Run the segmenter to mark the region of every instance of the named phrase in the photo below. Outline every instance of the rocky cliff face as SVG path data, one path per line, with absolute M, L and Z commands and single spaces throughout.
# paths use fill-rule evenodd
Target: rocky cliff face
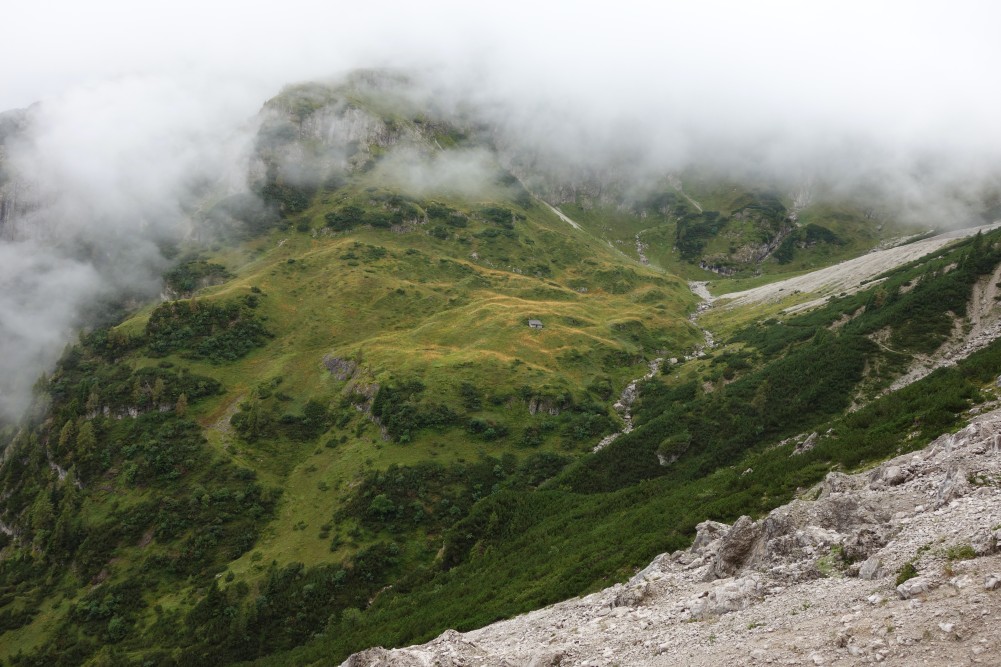
M 1001 408 L 974 418 L 964 430 L 938 438 L 923 450 L 895 458 L 864 474 L 831 473 L 821 485 L 756 521 L 744 516 L 731 526 L 711 521 L 701 523 L 690 549 L 660 556 L 627 583 L 461 635 L 451 630 L 425 645 L 395 650 L 371 649 L 349 657 L 343 667 L 506 665 L 850 665 L 880 663 L 892 665 L 998 664 L 1001 640 L 996 631 L 1001 615 Z
M 258 119 L 260 124 L 254 157 L 251 161 L 249 179 L 252 184 L 270 180 L 317 185 L 338 174 L 371 167 L 374 159 L 389 150 L 402 148 L 424 153 L 442 149 L 438 137 L 461 135 L 466 131 L 439 114 L 416 83 L 404 74 L 375 70 L 357 71 L 338 84 L 309 83 L 291 86 L 265 104 Z

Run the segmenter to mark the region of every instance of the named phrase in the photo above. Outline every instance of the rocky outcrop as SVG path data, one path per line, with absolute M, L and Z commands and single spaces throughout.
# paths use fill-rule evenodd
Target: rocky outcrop
M 300 84 L 288 87 L 265 104 L 258 117 L 259 127 L 254 153 L 249 165 L 249 182 L 256 187 L 273 181 L 300 187 L 313 187 L 336 182 L 336 175 L 372 168 L 376 158 L 392 150 L 407 150 L 417 154 L 429 155 L 442 149 L 436 137 L 465 134 L 469 128 L 459 126 L 456 120 L 446 118 L 417 92 L 421 84 L 405 75 L 382 70 L 360 70 L 337 82 Z
M 800 498 L 756 520 L 744 516 L 731 525 L 709 520 L 700 524 L 690 549 L 660 556 L 624 584 L 464 634 L 449 631 L 426 645 L 395 650 L 375 649 L 356 654 L 343 664 L 355 667 L 427 665 L 752 665 L 779 664 L 850 665 L 882 663 L 897 665 L 997 664 L 1001 643 L 995 628 L 1001 609 L 1001 409 L 979 416 L 960 432 L 941 436 L 922 450 L 890 460 L 867 473 L 851 475 L 834 472 Z
M 326 355 L 323 359 L 324 365 L 335 379 L 341 381 L 345 381 L 355 377 L 359 369 L 358 365 L 355 361 Z
M 561 398 L 546 396 L 533 396 L 528 399 L 528 411 L 531 415 L 542 414 L 547 414 L 553 416 L 557 416 L 570 405 L 565 398 Z
M 613 442 L 621 435 L 631 432 L 633 428 L 632 414 L 631 409 L 639 395 L 639 383 L 649 380 L 659 373 L 664 360 L 661 356 L 649 362 L 648 371 L 645 375 L 630 382 L 623 390 L 618 401 L 613 405 L 613 409 L 617 412 L 623 421 L 623 425 L 620 430 L 602 438 L 592 451 L 596 452 L 606 447 Z

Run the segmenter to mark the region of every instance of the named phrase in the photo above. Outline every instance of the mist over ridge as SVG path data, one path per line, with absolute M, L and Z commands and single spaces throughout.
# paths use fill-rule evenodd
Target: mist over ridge
M 643 3 L 623 3 L 614 13 L 586 5 L 513 3 L 477 10 L 452 1 L 388 8 L 319 9 L 308 2 L 293 2 L 280 12 L 228 2 L 196 10 L 191 2 L 161 3 L 141 10 L 107 0 L 83 11 L 66 2 L 58 26 L 44 19 L 52 7 L 13 8 L 13 22 L 29 27 L 0 47 L 0 58 L 19 65 L 6 77 L 2 107 L 27 107 L 28 128 L 4 135 L 0 157 L 6 209 L 0 232 L 0 413 L 15 417 L 28 404 L 27 390 L 103 298 L 156 296 L 165 266 L 164 246 L 189 237 L 203 201 L 247 190 L 247 170 L 260 106 L 286 84 L 306 80 L 338 80 L 360 66 L 405 71 L 409 82 L 403 94 L 458 122 L 475 125 L 520 175 L 540 177 L 532 189 L 549 196 L 557 184 L 598 181 L 623 189 L 664 186 L 666 176 L 690 169 L 768 184 L 789 193 L 806 189 L 878 200 L 901 221 L 943 227 L 970 223 L 973 209 L 997 195 L 1001 170 L 1001 92 L 992 83 L 1001 48 L 992 32 L 1001 12 L 993 3 L 846 3 L 714 2 L 652 10 Z M 491 171 L 480 148 L 445 158 L 398 152 L 385 162 L 408 188 L 451 187 L 470 193 Z M 52 54 L 73 50 L 71 66 Z
M 5 9 L 0 90 L 0 665 L 378 665 L 466 661 L 473 664 L 712 665 L 733 662 L 952 664 L 999 652 L 989 620 L 1001 607 L 1001 118 L 999 6 L 985 0 L 903 1 L 505 2 L 263 3 L 99 0 L 83 5 L 57 0 Z

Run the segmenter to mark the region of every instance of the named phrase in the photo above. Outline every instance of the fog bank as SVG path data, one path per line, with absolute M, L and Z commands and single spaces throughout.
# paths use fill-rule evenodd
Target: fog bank
M 1001 54 L 1001 6 L 992 2 L 818 2 L 717 0 L 698 3 L 469 3 L 442 1 L 351 6 L 295 0 L 281 4 L 181 1 L 140 3 L 99 0 L 84 4 L 68 2 L 22 3 L 2 10 L 8 33 L 0 44 L 0 109 L 31 106 L 29 131 L 2 143 L 0 189 L 17 218 L 0 230 L 0 415 L 11 417 L 23 410 L 36 375 L 49 366 L 99 299 L 117 294 L 155 295 L 165 263 L 162 247 L 185 236 L 205 195 L 243 189 L 255 115 L 264 101 L 289 82 L 335 77 L 360 66 L 402 68 L 415 73 L 440 108 L 476 117 L 499 141 L 534 167 L 572 179 L 594 174 L 623 180 L 656 181 L 671 171 L 698 165 L 732 177 L 774 181 L 792 190 L 821 181 L 834 191 L 879 196 L 903 219 L 947 225 L 965 221 L 965 204 L 998 187 L 1001 160 L 1001 87 L 995 85 Z M 492 173 L 488 158 L 475 151 L 443 159 L 398 154 L 382 166 L 405 188 L 417 191 L 450 187 L 469 194 Z

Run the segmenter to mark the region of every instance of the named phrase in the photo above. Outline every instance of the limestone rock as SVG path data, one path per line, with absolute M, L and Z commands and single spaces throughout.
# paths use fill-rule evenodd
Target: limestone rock
M 348 667 L 477 667 L 656 665 L 707 667 L 723 664 L 925 664 L 937 667 L 956 664 L 990 664 L 1001 651 L 1001 640 L 994 628 L 1001 608 L 1001 551 L 996 528 L 1001 524 L 1001 487 L 987 482 L 1001 477 L 1001 409 L 977 415 L 968 427 L 933 440 L 924 450 L 899 456 L 863 474 L 830 473 L 815 490 L 759 518 L 741 517 L 731 526 L 711 520 L 699 523 L 690 549 L 660 555 L 623 584 L 463 634 L 447 632 L 427 644 L 400 649 L 370 649 L 349 658 Z M 896 586 L 896 574 L 910 561 L 922 574 Z M 969 545 L 975 557 L 950 560 L 950 550 Z
M 896 591 L 900 599 L 907 600 L 927 592 L 937 586 L 937 582 L 927 577 L 917 576 L 904 582 L 896 587 Z
M 865 580 L 874 580 L 879 576 L 881 563 L 877 557 L 871 557 L 863 562 L 858 571 L 858 578 Z
M 981 556 L 989 555 L 995 553 L 998 549 L 998 537 L 996 532 L 986 527 L 980 527 L 971 538 L 971 545 L 976 555 Z
M 689 614 L 695 618 L 704 618 L 708 616 L 716 616 L 747 608 L 764 596 L 764 587 L 760 576 L 750 576 L 731 580 L 713 588 L 704 595 L 689 601 Z
M 948 468 L 939 485 L 936 495 L 936 507 L 940 507 L 965 494 L 969 491 L 969 485 L 966 474 L 962 467 L 956 464 Z
M 889 538 L 885 527 L 876 525 L 856 529 L 842 544 L 845 557 L 848 561 L 857 561 L 868 559 L 870 555 L 886 544 Z
M 738 570 L 750 554 L 751 550 L 762 531 L 762 525 L 746 516 L 741 516 L 722 537 L 707 577 L 713 579 L 728 576 Z
M 877 488 L 884 486 L 895 486 L 901 484 L 909 479 L 911 475 L 910 471 L 907 467 L 899 465 L 887 465 L 876 469 L 870 477 L 870 488 Z
M 722 537 L 730 530 L 730 526 L 716 521 L 708 520 L 700 523 L 696 527 L 696 536 L 690 550 L 693 552 L 701 554 L 708 545 Z

